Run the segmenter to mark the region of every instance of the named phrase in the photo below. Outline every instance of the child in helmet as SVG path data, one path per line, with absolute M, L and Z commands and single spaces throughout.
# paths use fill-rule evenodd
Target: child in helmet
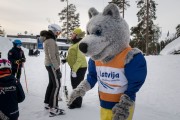
M 22 102 L 25 98 L 25 95 L 21 85 L 19 81 L 12 75 L 11 74 L 11 64 L 9 60 L 4 59 L 0 58 L 0 120 L 18 120 L 19 115 L 18 104 L 18 103 Z
M 78 46 L 79 46 L 79 40 L 80 42 L 83 37 L 84 37 L 85 34 L 86 33 L 79 28 L 75 28 L 73 32 L 71 38 L 73 44 L 72 44 L 68 50 L 68 55 L 66 59 L 62 60 L 62 63 L 65 63 L 67 61 L 71 69 L 71 84 L 73 89 L 75 89 L 80 83 L 84 78 L 87 68 L 87 64 L 85 56 L 81 53 Z M 68 107 L 69 109 L 80 108 L 82 104 L 82 97 L 79 97 Z
M 21 49 L 22 43 L 19 39 L 17 39 L 13 41 L 13 47 L 8 53 L 8 60 L 11 62 L 12 66 L 12 75 L 13 75 L 19 80 L 20 80 L 21 74 L 21 69 L 23 65 L 24 62 L 26 62 L 26 60 L 23 50 Z

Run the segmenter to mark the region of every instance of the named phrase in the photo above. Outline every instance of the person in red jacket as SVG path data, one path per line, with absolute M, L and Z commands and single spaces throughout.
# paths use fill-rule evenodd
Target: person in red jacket
M 0 120 L 18 120 L 19 114 L 18 103 L 24 101 L 25 97 L 25 95 L 22 87 L 19 81 L 12 75 L 10 74 L 12 73 L 11 68 L 11 64 L 9 60 L 0 58 Z

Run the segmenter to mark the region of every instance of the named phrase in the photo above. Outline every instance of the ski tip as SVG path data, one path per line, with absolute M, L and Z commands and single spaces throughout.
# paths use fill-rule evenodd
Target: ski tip
M 65 115 L 65 112 L 61 112 L 60 114 L 52 114 L 50 113 L 49 117 L 53 117 L 63 115 Z

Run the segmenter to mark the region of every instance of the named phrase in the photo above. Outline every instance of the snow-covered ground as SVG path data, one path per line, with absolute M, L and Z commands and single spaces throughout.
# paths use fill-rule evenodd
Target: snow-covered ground
M 137 94 L 136 106 L 133 120 L 180 120 L 180 102 L 179 104 L 180 96 L 180 74 L 179 76 L 180 66 L 179 62 L 180 60 L 180 55 L 167 55 L 165 56 L 150 56 L 146 57 L 148 69 L 148 73 L 145 84 L 143 86 Z M 39 57 L 28 57 L 28 49 L 24 49 L 27 60 L 25 66 L 25 70 L 28 83 L 28 94 L 25 86 L 25 81 L 24 72 L 22 73 L 21 80 L 26 96 L 25 102 L 19 104 L 20 112 L 20 116 L 19 120 L 80 120 L 99 120 L 100 118 L 99 110 L 100 110 L 98 97 L 97 90 L 97 86 L 90 91 L 88 91 L 83 100 L 83 104 L 82 108 L 78 109 L 70 110 L 67 108 L 63 92 L 60 92 L 63 99 L 64 100 L 59 102 L 59 106 L 64 109 L 65 109 L 66 113 L 65 115 L 49 118 L 48 111 L 44 110 L 43 105 L 44 97 L 46 88 L 48 83 L 48 77 L 47 72 L 44 66 L 44 54 L 42 50 Z M 0 37 L 0 50 L 2 53 L 2 57 L 6 58 L 8 50 L 12 47 L 12 43 L 7 39 Z M 68 87 L 68 91 L 71 92 L 72 90 L 69 76 L 70 70 L 67 64 L 66 67 L 66 77 L 65 74 L 65 65 L 62 65 L 62 71 L 63 75 L 62 82 L 62 87 L 65 83 Z M 66 79 L 66 83 L 64 82 Z

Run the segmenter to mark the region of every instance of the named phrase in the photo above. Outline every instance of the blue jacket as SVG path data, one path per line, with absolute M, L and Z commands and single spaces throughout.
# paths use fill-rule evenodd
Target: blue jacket
M 141 53 L 138 53 L 138 54 L 134 56 L 132 60 L 127 64 L 125 65 L 124 70 L 124 74 L 128 82 L 127 87 L 127 89 L 123 92 L 126 94 L 133 100 L 135 101 L 136 95 L 136 91 L 137 93 L 143 84 L 145 80 L 147 74 L 147 70 L 146 61 L 144 57 Z M 88 70 L 87 81 L 90 83 L 91 87 L 92 88 L 93 88 L 98 80 L 97 77 L 96 65 L 94 61 L 91 58 L 88 63 L 89 65 Z M 113 107 L 117 102 L 113 102 L 105 101 L 100 99 L 100 101 L 101 107 L 109 109 L 112 109 Z
M 10 118 L 10 120 L 17 120 L 18 116 L 19 116 L 18 103 L 22 102 L 25 98 L 25 95 L 22 87 L 19 81 L 18 83 L 17 81 L 13 75 L 10 75 L 5 77 L 0 78 L 0 111 L 2 111 L 6 116 Z

